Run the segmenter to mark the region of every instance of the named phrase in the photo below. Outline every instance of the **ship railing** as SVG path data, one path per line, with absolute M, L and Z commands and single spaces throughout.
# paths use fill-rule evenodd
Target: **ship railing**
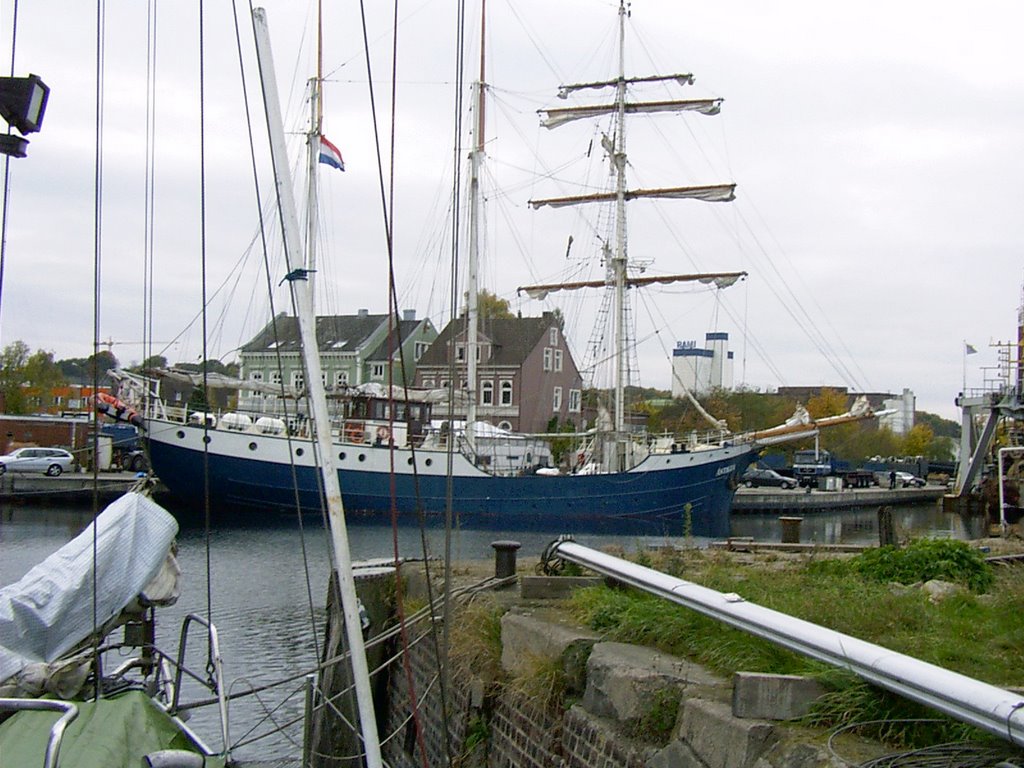
M 77 718 L 79 711 L 77 706 L 74 702 L 59 700 L 29 699 L 17 698 L 0 698 L 0 711 L 15 711 L 42 710 L 57 711 L 62 713 L 50 730 L 44 754 L 43 763 L 44 768 L 57 768 L 59 754 L 64 733 L 68 725 Z

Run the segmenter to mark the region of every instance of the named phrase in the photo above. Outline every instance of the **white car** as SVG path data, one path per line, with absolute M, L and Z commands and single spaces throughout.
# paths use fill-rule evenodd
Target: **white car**
M 19 448 L 9 454 L 0 456 L 0 475 L 10 472 L 27 473 L 41 473 L 54 477 L 71 468 L 74 462 L 74 457 L 70 452 L 57 448 Z

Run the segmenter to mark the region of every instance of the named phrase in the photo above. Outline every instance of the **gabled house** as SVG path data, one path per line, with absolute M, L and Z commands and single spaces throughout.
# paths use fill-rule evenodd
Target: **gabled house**
M 316 334 L 325 386 L 330 390 L 371 381 L 387 382 L 391 374 L 396 385 L 411 379 L 418 356 L 423 354 L 438 335 L 430 319 L 416 320 L 415 310 L 405 310 L 403 318 L 395 328 L 387 314 L 371 314 L 363 308 L 355 315 L 320 316 L 316 318 Z M 282 313 L 240 349 L 242 379 L 274 385 L 284 384 L 295 391 L 304 388 L 304 373 L 301 356 L 301 345 L 297 318 Z M 244 406 L 254 406 L 252 400 L 260 398 L 254 393 L 243 393 Z M 405 360 L 404 370 L 399 362 Z
M 477 419 L 517 432 L 540 433 L 548 431 L 553 418 L 558 425 L 571 424 L 577 428 L 582 428 L 582 379 L 561 329 L 560 320 L 552 313 L 546 312 L 540 317 L 488 318 L 482 322 L 478 334 Z M 451 385 L 454 371 L 455 387 L 466 391 L 468 349 L 465 317 L 448 324 L 417 364 L 415 387 L 446 389 Z M 465 412 L 456 414 L 456 418 L 465 418 Z

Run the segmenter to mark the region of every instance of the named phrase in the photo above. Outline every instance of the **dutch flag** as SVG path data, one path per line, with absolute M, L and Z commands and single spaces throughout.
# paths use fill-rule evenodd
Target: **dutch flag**
M 319 162 L 327 164 L 344 172 L 345 170 L 344 161 L 340 152 L 325 136 L 320 136 L 320 147 Z

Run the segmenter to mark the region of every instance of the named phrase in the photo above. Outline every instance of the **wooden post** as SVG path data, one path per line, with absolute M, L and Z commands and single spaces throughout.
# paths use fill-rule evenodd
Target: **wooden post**
M 878 522 L 879 546 L 896 546 L 897 543 L 894 528 L 892 510 L 887 506 L 879 506 L 878 513 Z

